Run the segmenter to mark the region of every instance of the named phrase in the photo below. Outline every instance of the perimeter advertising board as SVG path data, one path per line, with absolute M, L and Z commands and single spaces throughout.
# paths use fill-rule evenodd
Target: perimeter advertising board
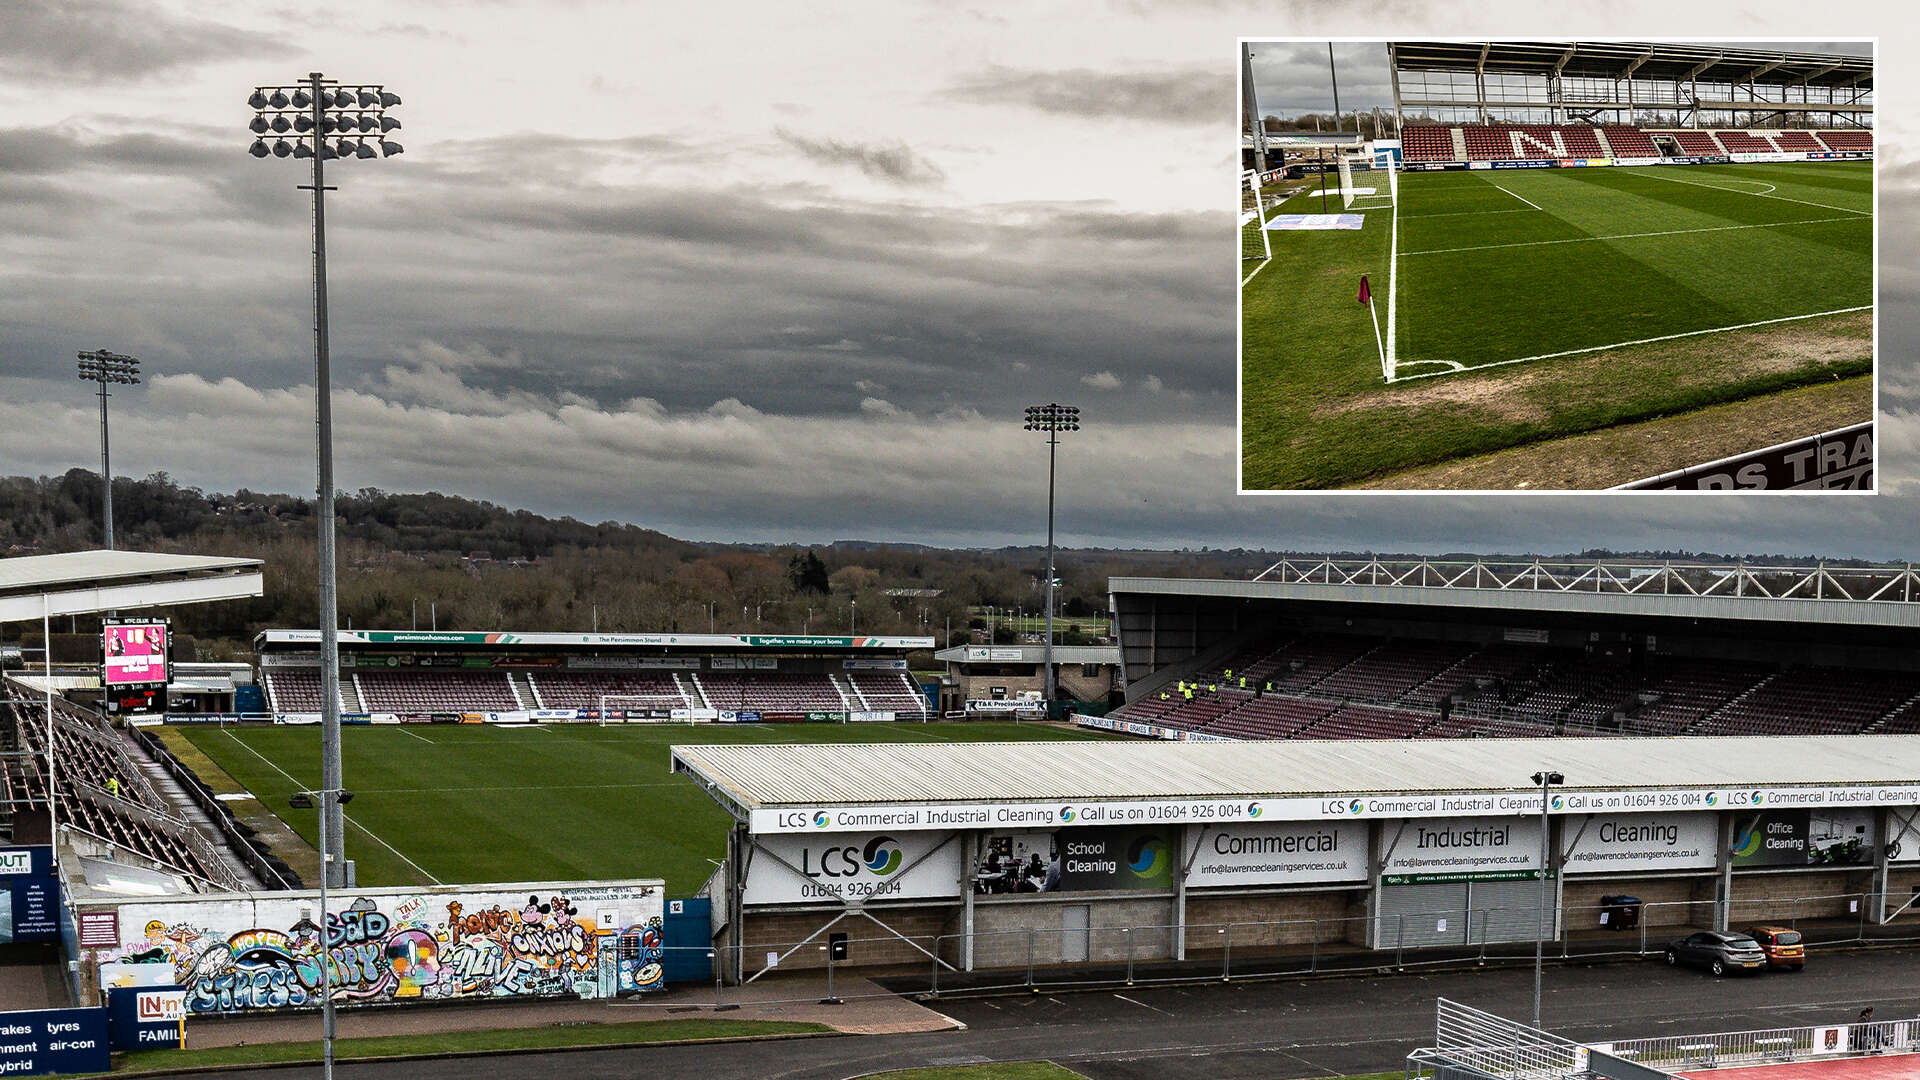
M 66 1008 L 0 1013 L 0 1075 L 49 1075 L 103 1073 L 111 1069 L 106 1008 Z
M 1741 814 L 1735 819 L 1732 863 L 1739 867 L 1773 867 L 1863 865 L 1872 864 L 1874 853 L 1874 812 L 1850 809 L 1775 809 Z
M 746 904 L 800 903 L 844 900 L 856 902 L 960 896 L 961 858 L 959 840 L 936 834 L 835 833 L 816 836 L 769 836 L 757 838 L 757 849 L 749 863 L 744 898 Z
M 41 847 L 0 847 L 0 943 L 43 941 L 59 940 L 60 883 L 53 870 L 51 848 Z
M 1312 884 L 1339 882 L 1364 882 L 1367 878 L 1368 824 L 1354 820 L 1319 823 L 1282 823 L 1234 824 L 1189 831 L 1197 835 L 1186 880 L 1191 887 Z
M 1402 827 L 1388 830 L 1382 840 L 1387 847 L 1381 883 L 1389 885 L 1527 879 L 1538 877 L 1541 842 L 1540 820 L 1531 817 L 1502 819 L 1452 818 L 1406 821 Z
M 1565 845 L 1564 870 L 1568 875 L 1688 869 L 1710 869 L 1715 866 L 1718 829 L 1715 813 L 1704 812 L 1675 814 L 1587 815 L 1569 820 L 1562 826 Z
M 1160 828 L 1067 828 L 1058 831 L 1030 830 L 1011 831 L 988 836 L 974 876 L 976 893 L 1009 893 L 1170 889 L 1174 848 L 1171 830 Z

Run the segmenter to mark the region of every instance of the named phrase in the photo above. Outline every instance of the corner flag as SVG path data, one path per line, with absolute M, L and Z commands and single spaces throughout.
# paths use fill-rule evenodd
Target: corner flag
M 1358 291 L 1358 303 L 1368 307 L 1376 335 L 1376 343 L 1381 362 L 1383 378 L 1388 382 L 1393 382 L 1392 373 L 1388 367 L 1379 329 L 1377 313 L 1374 311 L 1370 286 L 1367 275 L 1362 275 Z

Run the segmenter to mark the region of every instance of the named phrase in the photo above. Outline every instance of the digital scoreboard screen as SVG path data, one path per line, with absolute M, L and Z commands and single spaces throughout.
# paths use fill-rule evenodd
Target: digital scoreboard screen
M 103 626 L 102 682 L 107 689 L 143 686 L 164 686 L 169 680 L 169 626 L 160 620 L 108 623 Z

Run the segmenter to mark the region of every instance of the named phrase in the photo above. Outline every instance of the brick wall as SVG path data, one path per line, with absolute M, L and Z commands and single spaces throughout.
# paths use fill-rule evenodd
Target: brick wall
M 1364 941 L 1365 907 L 1349 903 L 1356 890 L 1344 888 L 1322 892 L 1271 895 L 1211 896 L 1189 893 L 1187 939 L 1189 954 L 1222 951 L 1229 935 L 1234 949 L 1348 941 L 1354 933 Z
M 1857 912 L 1848 910 L 1851 900 L 1864 900 L 1863 894 L 1870 888 L 1870 872 L 1863 869 L 1855 871 L 1734 875 L 1730 925 L 1737 927 L 1764 920 L 1789 921 L 1795 918 L 1839 918 L 1856 916 Z M 1814 898 L 1795 902 L 1795 898 Z
M 1631 895 L 1642 899 L 1641 923 L 1650 927 L 1710 927 L 1713 922 L 1715 879 L 1711 874 L 1688 878 L 1613 879 L 1601 881 L 1569 877 L 1563 886 L 1562 896 L 1564 924 L 1572 933 L 1600 926 L 1601 897 L 1605 895 Z
M 929 958 L 875 922 L 875 918 L 930 950 L 937 936 L 957 932 L 960 914 L 957 904 L 897 909 L 874 909 L 872 918 L 864 913 L 843 918 L 826 933 L 779 960 L 779 969 L 823 969 L 827 956 L 819 947 L 828 944 L 828 933 L 846 933 L 849 937 L 848 967 L 916 967 L 932 964 Z M 835 912 L 749 913 L 746 919 L 745 964 L 749 976 L 766 966 L 768 952 L 785 953 L 831 920 Z

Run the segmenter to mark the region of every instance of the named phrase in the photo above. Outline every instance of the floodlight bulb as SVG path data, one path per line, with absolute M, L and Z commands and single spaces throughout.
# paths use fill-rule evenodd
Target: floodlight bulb
M 402 126 L 401 121 L 395 118 L 387 117 L 382 116 L 379 121 L 382 133 L 400 129 Z
M 292 153 L 295 157 L 300 156 L 295 148 L 291 146 L 286 140 L 276 140 L 272 147 L 273 156 L 283 158 L 288 157 Z
M 404 147 L 400 144 L 386 140 L 380 140 L 380 146 L 382 154 L 387 157 L 391 157 L 396 156 L 404 152 Z
M 272 119 L 270 126 L 274 132 L 283 134 L 291 130 L 292 125 L 288 118 L 284 115 L 275 115 Z
M 295 116 L 292 122 L 295 129 L 300 132 L 304 133 L 312 131 L 314 127 L 314 122 L 311 116 L 303 113 Z
M 256 115 L 249 124 L 249 129 L 257 134 L 263 134 L 270 130 L 270 124 L 267 118 L 263 115 Z
M 311 106 L 313 102 L 312 98 L 303 87 L 302 89 L 296 89 L 290 99 L 293 107 L 300 108 L 307 108 Z
M 256 158 L 265 158 L 272 152 L 267 144 L 262 140 L 255 140 L 249 148 L 249 153 Z
M 268 98 L 268 103 L 272 108 L 279 109 L 285 108 L 289 105 L 289 100 L 286 94 L 282 91 L 276 89 Z
M 364 159 L 373 159 L 379 156 L 374 148 L 364 142 L 356 144 L 355 150 L 357 158 Z
M 332 95 L 333 103 L 336 108 L 349 108 L 355 104 L 355 95 L 353 91 L 341 87 Z
M 268 97 L 260 90 L 257 88 L 247 100 L 249 107 L 259 110 L 264 109 L 268 107 Z
M 293 147 L 292 156 L 297 159 L 309 158 L 313 156 L 313 152 L 307 143 L 303 140 Z
M 357 103 L 360 107 L 367 108 L 376 107 L 379 103 L 379 95 L 370 89 L 361 89 L 357 96 Z
M 382 91 L 379 95 L 379 102 L 382 108 L 388 108 L 402 104 L 401 99 L 398 95 L 388 92 Z

